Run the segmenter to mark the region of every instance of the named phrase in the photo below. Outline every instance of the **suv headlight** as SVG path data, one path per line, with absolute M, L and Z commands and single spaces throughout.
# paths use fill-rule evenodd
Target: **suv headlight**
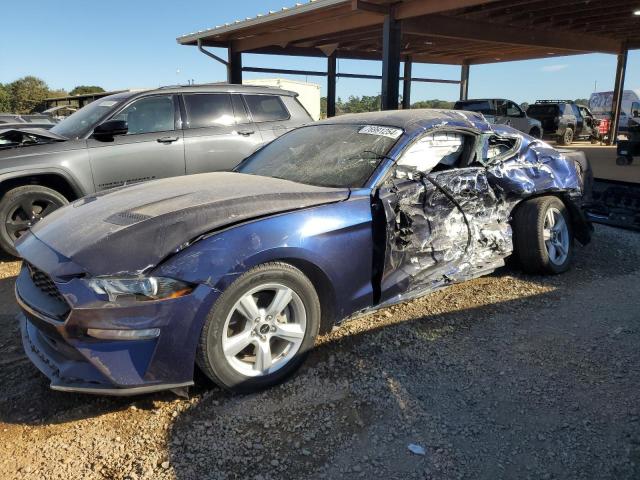
M 193 291 L 194 287 L 191 285 L 181 281 L 169 278 L 161 277 L 138 277 L 126 278 L 104 277 L 102 278 L 95 278 L 88 280 L 89 287 L 95 292 L 101 295 L 108 295 L 109 301 L 114 302 L 120 297 L 132 297 L 140 301 L 146 301 L 176 298 L 187 295 Z

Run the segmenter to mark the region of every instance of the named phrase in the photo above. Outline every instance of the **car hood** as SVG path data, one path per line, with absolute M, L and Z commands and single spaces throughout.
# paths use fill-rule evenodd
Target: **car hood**
M 100 275 L 142 272 L 156 265 L 170 254 L 180 250 L 187 243 L 206 233 L 240 222 L 278 213 L 346 200 L 349 196 L 349 189 L 316 187 L 279 179 L 236 173 L 220 172 L 164 179 L 110 191 L 81 199 L 53 213 L 32 228 L 32 234 L 54 250 L 91 274 Z M 21 250 L 20 241 L 17 246 L 19 252 L 28 257 L 29 252 Z

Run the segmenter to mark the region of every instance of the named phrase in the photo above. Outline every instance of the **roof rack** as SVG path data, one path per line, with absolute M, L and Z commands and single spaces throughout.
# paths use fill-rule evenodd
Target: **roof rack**
M 552 104 L 563 103 L 561 104 L 567 103 L 571 104 L 572 103 L 576 103 L 572 100 L 536 100 L 535 104 Z
M 228 83 L 224 82 L 211 82 L 209 83 L 189 84 L 185 84 L 163 85 L 157 88 L 159 89 L 163 89 L 184 88 L 195 87 L 208 86 L 212 86 L 225 85 Z

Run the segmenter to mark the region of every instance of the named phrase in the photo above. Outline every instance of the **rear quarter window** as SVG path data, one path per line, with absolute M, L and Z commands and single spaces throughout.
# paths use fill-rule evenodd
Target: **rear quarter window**
M 288 120 L 291 117 L 289 113 L 281 99 L 275 95 L 245 95 L 244 97 L 254 122 L 264 122 Z

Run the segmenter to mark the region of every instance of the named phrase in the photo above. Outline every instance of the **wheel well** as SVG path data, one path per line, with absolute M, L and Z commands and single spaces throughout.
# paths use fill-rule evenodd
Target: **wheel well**
M 536 126 L 533 126 L 530 130 L 530 132 L 528 133 L 533 134 L 535 132 L 541 132 L 541 131 L 540 127 Z
M 314 286 L 319 297 L 322 314 L 320 329 L 321 334 L 327 333 L 332 329 L 335 324 L 335 293 L 332 285 L 329 279 L 323 271 L 316 265 L 308 261 L 294 258 L 285 258 L 278 260 L 289 264 L 299 269 L 307 276 Z
M 55 174 L 37 174 L 16 178 L 10 179 L 0 183 L 0 196 L 4 195 L 8 191 L 21 186 L 30 185 L 38 185 L 46 187 L 56 191 L 63 195 L 67 200 L 71 201 L 80 197 L 69 182 L 62 176 Z

